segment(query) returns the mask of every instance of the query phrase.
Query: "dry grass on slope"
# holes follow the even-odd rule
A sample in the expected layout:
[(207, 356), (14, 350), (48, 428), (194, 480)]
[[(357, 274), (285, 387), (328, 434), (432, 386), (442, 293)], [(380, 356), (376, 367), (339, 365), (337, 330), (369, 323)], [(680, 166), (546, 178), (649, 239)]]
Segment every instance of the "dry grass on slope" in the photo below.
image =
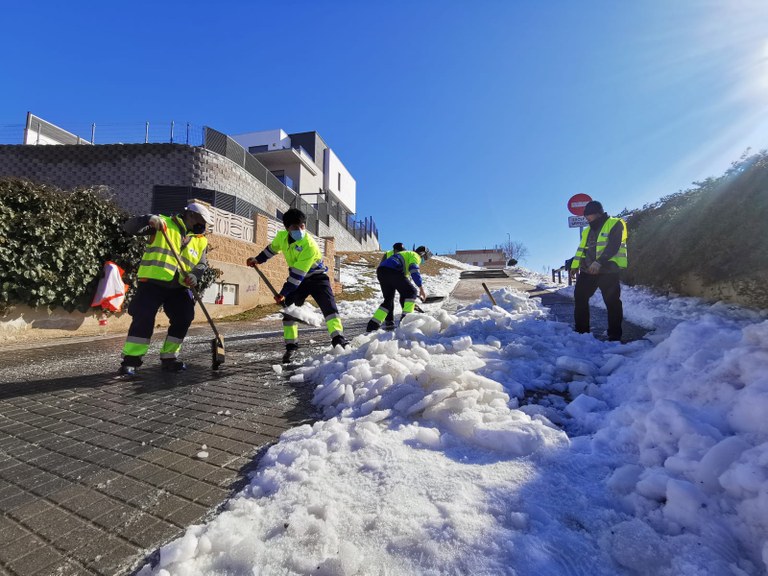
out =
[[(337, 252), (342, 258), (342, 266), (349, 265), (367, 266), (375, 269), (381, 261), (385, 252)], [(444, 269), (454, 269), (459, 267), (435, 259), (431, 259), (422, 264), (420, 268), (425, 275), (437, 275)]]

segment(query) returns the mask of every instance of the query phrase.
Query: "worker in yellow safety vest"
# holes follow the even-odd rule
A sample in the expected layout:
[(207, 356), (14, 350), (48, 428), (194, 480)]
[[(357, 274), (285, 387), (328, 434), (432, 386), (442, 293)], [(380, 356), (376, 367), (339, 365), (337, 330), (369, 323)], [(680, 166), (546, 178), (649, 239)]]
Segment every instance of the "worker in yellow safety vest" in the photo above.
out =
[(590, 333), (590, 317), (589, 300), (599, 287), (607, 309), (608, 321), (607, 339), (611, 341), (621, 341), (622, 334), (623, 308), (621, 300), (620, 272), (627, 268), (627, 231), (626, 224), (622, 219), (608, 216), (600, 202), (591, 201), (586, 204), (583, 214), (589, 224), (582, 234), (580, 243), (570, 266), (570, 275), (578, 275), (574, 291), (574, 312), (575, 330), (580, 333)]
[(366, 332), (371, 332), (381, 328), (388, 316), (393, 312), (395, 292), (401, 296), (402, 308), (402, 317), (414, 311), (417, 294), (425, 301), (426, 297), (420, 272), (420, 264), (428, 259), (429, 250), (424, 246), (420, 246), (414, 251), (405, 250), (383, 260), (377, 269), (377, 275), (384, 299), (367, 324)]
[[(119, 371), (120, 376), (133, 376), (148, 350), (158, 311), (161, 305), (170, 322), (166, 338), (160, 350), (161, 367), (165, 371), (178, 372), (186, 369), (186, 364), (177, 359), (183, 341), (194, 318), (194, 299), (189, 289), (196, 287), (207, 267), (206, 252), (208, 242), (205, 236), (206, 228), (214, 223), (211, 211), (203, 203), (193, 202), (188, 205), (183, 213), (172, 217), (150, 214), (131, 218), (122, 226), (126, 232), (133, 235), (149, 235), (149, 241), (139, 266), (137, 290), (127, 309), (132, 320), (122, 352), (123, 359)], [(185, 265), (185, 269), (181, 270), (161, 230), (165, 231), (174, 249)]]
[[(292, 208), (283, 213), (284, 230), (278, 232), (271, 244), (256, 256), (248, 258), (246, 262), (248, 266), (255, 267), (280, 253), (284, 254), (289, 270), (288, 278), (275, 298), (276, 303), (286, 306), (291, 305), (299, 306), (303, 305), (307, 297), (312, 296), (322, 311), (331, 340), (332, 346), (348, 347), (348, 343), (343, 333), (343, 328), (330, 281), (327, 273), (328, 269), (323, 260), (323, 255), (314, 239), (306, 230), (306, 216), (300, 209)], [(282, 359), (283, 363), (290, 363), (298, 350), (298, 321), (284, 314), (283, 321), (283, 331), (286, 349)]]
[(403, 243), (399, 242), (394, 244), (391, 250), (385, 252), (381, 260), (381, 262), (392, 256), (397, 253), (401, 252), (405, 250)]
[[(386, 259), (391, 257), (395, 254), (405, 251), (404, 245), (400, 242), (395, 242), (391, 250), (385, 252), (380, 263), (383, 263)], [(388, 330), (394, 329), (394, 310), (390, 310), (384, 322), (384, 328)], [(401, 294), (400, 299), (401, 310), (405, 299)]]

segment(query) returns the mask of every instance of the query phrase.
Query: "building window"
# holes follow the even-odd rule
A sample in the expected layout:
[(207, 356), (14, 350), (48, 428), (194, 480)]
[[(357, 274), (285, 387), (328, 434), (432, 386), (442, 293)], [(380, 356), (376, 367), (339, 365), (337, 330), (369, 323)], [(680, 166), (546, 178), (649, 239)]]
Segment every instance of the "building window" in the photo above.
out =
[(290, 177), (286, 175), (284, 170), (275, 170), (271, 172), (279, 181), (289, 188), (294, 189), (294, 182)]
[(268, 151), (268, 145), (260, 145), (258, 146), (250, 146), (248, 149), (249, 153), (253, 154)]
[(224, 283), (213, 283), (205, 292), (202, 298), (203, 302), (215, 304), (228, 305), (238, 305), (238, 287), (236, 284)]

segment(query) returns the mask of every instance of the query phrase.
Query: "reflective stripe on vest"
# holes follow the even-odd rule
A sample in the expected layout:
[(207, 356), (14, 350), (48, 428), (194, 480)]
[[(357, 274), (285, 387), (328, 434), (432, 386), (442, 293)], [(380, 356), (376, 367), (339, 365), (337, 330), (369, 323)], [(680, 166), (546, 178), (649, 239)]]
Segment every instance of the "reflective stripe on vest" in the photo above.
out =
[(394, 254), (402, 263), (404, 275), (409, 276), (411, 272), (410, 267), (413, 263), (417, 268), (421, 263), (421, 258), (416, 252), (407, 250)]
[[(626, 269), (628, 264), (627, 249), (627, 229), (626, 224), (621, 218), (608, 218), (602, 227), (598, 235), (596, 246), (596, 259), (599, 259), (607, 244), (609, 235), (614, 226), (620, 223), (623, 228), (621, 242), (618, 252), (609, 260), (616, 263), (620, 269)], [(588, 226), (583, 232), (580, 244), (577, 250), (571, 265), (571, 270), (578, 270), (582, 261), (586, 256), (586, 249), (587, 241), (590, 230)]]
[(323, 261), (323, 255), (313, 237), (308, 233), (299, 241), (290, 242), (290, 232), (286, 230), (281, 230), (276, 235), (268, 249), (275, 254), (283, 252), (289, 269), (289, 275), (293, 271), (293, 278), (298, 280), (297, 285), (302, 281), (304, 277), (328, 271)]
[[(143, 255), (138, 272), (138, 279), (151, 279), (165, 281), (172, 281), (178, 269), (178, 264), (162, 233), (156, 232), (153, 236)], [(185, 247), (181, 249), (182, 233), (179, 224), (172, 218), (161, 215), (167, 226), (166, 232), (172, 244), (176, 250), (185, 266), (186, 273), (199, 263), (207, 246), (207, 239), (202, 235), (191, 236)], [(178, 278), (181, 285), (181, 273)]]

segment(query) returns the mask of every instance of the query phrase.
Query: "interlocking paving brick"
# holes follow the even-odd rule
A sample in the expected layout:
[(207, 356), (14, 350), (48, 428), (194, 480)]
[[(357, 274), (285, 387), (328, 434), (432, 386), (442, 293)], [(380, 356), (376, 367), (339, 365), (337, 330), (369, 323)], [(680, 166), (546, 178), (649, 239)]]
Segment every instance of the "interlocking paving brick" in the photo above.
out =
[(195, 503), (190, 503), (180, 508), (175, 510), (173, 514), (169, 519), (173, 523), (182, 528), (194, 524), (199, 523), (207, 514), (209, 508)]
[(44, 541), (31, 533), (26, 533), (24, 536), (13, 541), (0, 546), (0, 564), (7, 565), (16, 560), (21, 558), (26, 555), (32, 550), (36, 548), (43, 548), (47, 546)]
[(3, 512), (12, 516), (16, 516), (16, 511), (24, 507), (33, 503), (38, 500), (38, 497), (33, 493), (20, 490), (13, 495), (0, 501), (0, 508)]
[(57, 548), (66, 552), (72, 552), (85, 547), (90, 544), (93, 540), (103, 536), (103, 531), (89, 522), (81, 519), (73, 515), (69, 521), (67, 531), (60, 534), (53, 539), (53, 543)]
[(195, 496), (195, 502), (205, 506), (212, 507), (219, 503), (224, 501), (227, 494), (228, 494), (228, 490), (217, 488), (212, 488), (207, 492), (202, 493)]
[(76, 526), (76, 519), (65, 510), (52, 507), (42, 513), (23, 520), (24, 527), (49, 541), (53, 541)]
[(78, 550), (78, 557), (82, 559), (85, 564), (100, 574), (111, 575), (119, 572), (120, 567), (125, 568), (125, 562), (124, 558), (136, 556), (140, 551), (138, 547), (125, 543), (117, 538), (109, 536), (102, 537), (92, 542), (84, 548)]
[(52, 574), (50, 567), (63, 563), (67, 559), (57, 550), (48, 546), (42, 546), (38, 549), (28, 548), (28, 554), (7, 563), (10, 569), (19, 574), (31, 576)]
[(16, 521), (8, 517), (0, 516), (0, 543), (5, 546), (20, 538), (25, 537), (30, 533), (26, 530)]
[[(0, 409), (0, 574), (83, 576), (127, 574), (143, 563), (144, 554), (183, 534), (186, 527), (210, 517), (247, 480), (244, 474), (253, 468), (253, 460), (285, 430), (312, 418), (311, 385), (280, 386), (271, 365), (279, 361), (283, 346), (279, 334), (258, 340), (256, 346), (274, 351), (273, 359), (249, 362), (239, 359), (215, 374), (209, 370), (209, 331), (193, 329), (205, 336), (184, 343), (192, 368), (181, 376), (162, 373), (148, 361), (135, 381), (124, 381), (104, 372), (103, 367), (119, 358), (122, 337), (21, 350), (0, 360)], [(254, 350), (255, 344), (244, 337), (227, 344), (228, 358)], [(206, 445), (208, 458), (196, 456)]]
[(131, 539), (143, 549), (148, 549), (157, 548), (174, 538), (182, 535), (185, 529), (178, 527), (166, 522), (160, 521), (156, 521), (152, 526), (141, 532), (132, 535)]

